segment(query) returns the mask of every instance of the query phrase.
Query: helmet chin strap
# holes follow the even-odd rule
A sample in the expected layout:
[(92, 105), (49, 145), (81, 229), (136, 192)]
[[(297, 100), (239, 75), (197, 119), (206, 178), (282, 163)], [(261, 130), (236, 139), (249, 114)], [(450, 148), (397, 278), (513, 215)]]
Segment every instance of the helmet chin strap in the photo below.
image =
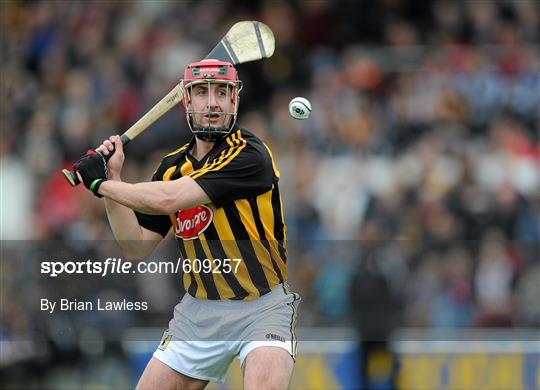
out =
[(215, 142), (219, 141), (222, 139), (232, 130), (227, 127), (222, 127), (200, 126), (190, 126), (194, 135), (198, 138), (204, 141), (208, 141)]
[(195, 125), (194, 123), (192, 114), (189, 114), (188, 121), (189, 128), (196, 137), (204, 141), (216, 142), (219, 141), (228, 135), (233, 129), (236, 123), (236, 115), (232, 115), (232, 119), (230, 125), (226, 126), (221, 126), (215, 127), (211, 126)]

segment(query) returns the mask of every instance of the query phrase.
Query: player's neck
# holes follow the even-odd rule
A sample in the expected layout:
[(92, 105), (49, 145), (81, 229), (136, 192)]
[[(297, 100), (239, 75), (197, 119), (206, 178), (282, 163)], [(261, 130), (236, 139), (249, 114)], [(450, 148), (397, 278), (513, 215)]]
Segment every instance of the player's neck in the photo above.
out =
[(191, 152), (194, 158), (200, 161), (203, 157), (207, 155), (208, 153), (213, 147), (215, 143), (214, 142), (199, 140), (201, 139), (196, 138), (196, 141), (192, 151)]

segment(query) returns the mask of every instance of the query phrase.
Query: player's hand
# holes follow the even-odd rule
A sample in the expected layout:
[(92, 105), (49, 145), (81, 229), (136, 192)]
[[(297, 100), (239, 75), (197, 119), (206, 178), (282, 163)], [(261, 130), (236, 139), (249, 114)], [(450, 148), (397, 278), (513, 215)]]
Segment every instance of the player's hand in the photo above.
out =
[(103, 182), (108, 179), (107, 161), (103, 155), (93, 150), (89, 150), (86, 154), (79, 159), (73, 166), (73, 168), (81, 182), (98, 197), (103, 197), (98, 192), (99, 188)]
[(123, 166), (124, 160), (123, 145), (118, 135), (115, 135), (104, 141), (104, 142), (95, 150), (105, 156), (110, 156), (107, 165), (109, 173), (109, 179), (114, 180), (121, 180), (121, 171)]

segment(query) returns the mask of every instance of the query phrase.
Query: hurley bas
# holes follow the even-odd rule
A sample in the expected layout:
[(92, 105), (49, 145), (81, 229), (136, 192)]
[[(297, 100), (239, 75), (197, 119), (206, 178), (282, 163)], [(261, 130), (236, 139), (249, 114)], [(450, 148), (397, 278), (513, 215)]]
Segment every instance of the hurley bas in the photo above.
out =
[(71, 300), (63, 298), (58, 301), (54, 301), (44, 298), (40, 299), (40, 310), (49, 312), (51, 314), (57, 309), (61, 311), (91, 311), (95, 308), (99, 311), (144, 311), (148, 310), (148, 303), (145, 301), (129, 301), (125, 299), (118, 301), (113, 301), (103, 300), (99, 298), (95, 302), (89, 301), (80, 301), (76, 299)]

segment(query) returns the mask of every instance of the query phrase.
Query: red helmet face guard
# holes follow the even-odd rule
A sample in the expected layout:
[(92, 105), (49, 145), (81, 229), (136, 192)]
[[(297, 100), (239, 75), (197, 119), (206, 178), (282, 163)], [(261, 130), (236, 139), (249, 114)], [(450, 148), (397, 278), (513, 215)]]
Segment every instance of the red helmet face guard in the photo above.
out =
[[(235, 68), (230, 63), (216, 60), (205, 60), (190, 64), (185, 71), (183, 81), (186, 92), (184, 103), (188, 125), (195, 136), (202, 140), (215, 142), (220, 140), (232, 130), (236, 122), (239, 99), (239, 93), (242, 88), (242, 83), (239, 79)], [(194, 93), (208, 99), (204, 107), (194, 107)], [(213, 102), (212, 93), (224, 97), (225, 107), (221, 107)]]

